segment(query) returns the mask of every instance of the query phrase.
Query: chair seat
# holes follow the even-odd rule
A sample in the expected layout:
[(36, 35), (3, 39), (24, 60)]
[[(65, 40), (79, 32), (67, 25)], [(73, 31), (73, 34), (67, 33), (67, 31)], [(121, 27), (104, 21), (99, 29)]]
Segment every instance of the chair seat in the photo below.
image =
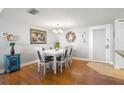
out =
[(50, 62), (54, 60), (53, 57), (54, 56), (45, 56), (45, 63), (46, 63)]
[(54, 60), (52, 59), (45, 59), (45, 63), (49, 63), (50, 62)]
[(49, 63), (49, 62), (53, 61), (53, 56), (45, 56), (45, 63)]
[(55, 59), (58, 61), (61, 61), (61, 56), (59, 56)]
[(59, 58), (58, 56), (56, 60), (59, 62), (64, 61), (66, 59), (61, 59), (61, 55)]
[(53, 56), (45, 56), (45, 59), (53, 59)]

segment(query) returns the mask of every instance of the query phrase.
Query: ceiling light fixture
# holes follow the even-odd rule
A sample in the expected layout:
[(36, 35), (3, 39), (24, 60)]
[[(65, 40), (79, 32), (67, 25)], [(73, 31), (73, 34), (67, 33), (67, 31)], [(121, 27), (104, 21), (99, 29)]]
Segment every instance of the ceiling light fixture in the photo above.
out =
[(59, 24), (57, 24), (57, 29), (53, 29), (53, 33), (58, 34), (62, 34), (64, 31), (63, 30), (59, 28)]

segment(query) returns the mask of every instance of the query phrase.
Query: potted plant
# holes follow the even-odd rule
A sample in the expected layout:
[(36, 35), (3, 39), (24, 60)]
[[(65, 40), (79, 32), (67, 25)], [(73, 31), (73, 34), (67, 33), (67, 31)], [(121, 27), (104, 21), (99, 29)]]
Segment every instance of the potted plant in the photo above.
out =
[(60, 48), (60, 44), (61, 43), (57, 42), (55, 44), (55, 49), (59, 49)]

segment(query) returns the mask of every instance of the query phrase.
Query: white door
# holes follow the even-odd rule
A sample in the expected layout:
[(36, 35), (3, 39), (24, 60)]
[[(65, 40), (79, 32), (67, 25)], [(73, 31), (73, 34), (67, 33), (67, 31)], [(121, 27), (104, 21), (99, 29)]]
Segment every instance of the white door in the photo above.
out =
[(110, 25), (100, 25), (102, 26), (98, 26), (90, 27), (89, 30), (89, 56), (90, 60), (96, 61), (98, 62), (109, 63), (111, 59), (111, 53), (110, 49), (111, 45), (110, 46), (111, 42), (110, 36), (110, 32), (111, 28), (110, 30)]
[(93, 60), (99, 61), (102, 62), (100, 61), (105, 62), (106, 60), (106, 48), (105, 39), (106, 39), (105, 35), (106, 37), (105, 32), (105, 28), (101, 28), (103, 29), (94, 29), (93, 32)]

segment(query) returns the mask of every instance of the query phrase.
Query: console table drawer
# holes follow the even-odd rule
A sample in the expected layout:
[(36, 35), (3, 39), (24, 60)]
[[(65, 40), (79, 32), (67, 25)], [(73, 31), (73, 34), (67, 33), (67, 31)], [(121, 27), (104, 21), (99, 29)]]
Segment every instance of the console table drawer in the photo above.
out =
[(13, 55), (4, 55), (4, 61), (5, 73), (15, 71), (19, 69), (20, 69), (20, 54), (17, 54)]

